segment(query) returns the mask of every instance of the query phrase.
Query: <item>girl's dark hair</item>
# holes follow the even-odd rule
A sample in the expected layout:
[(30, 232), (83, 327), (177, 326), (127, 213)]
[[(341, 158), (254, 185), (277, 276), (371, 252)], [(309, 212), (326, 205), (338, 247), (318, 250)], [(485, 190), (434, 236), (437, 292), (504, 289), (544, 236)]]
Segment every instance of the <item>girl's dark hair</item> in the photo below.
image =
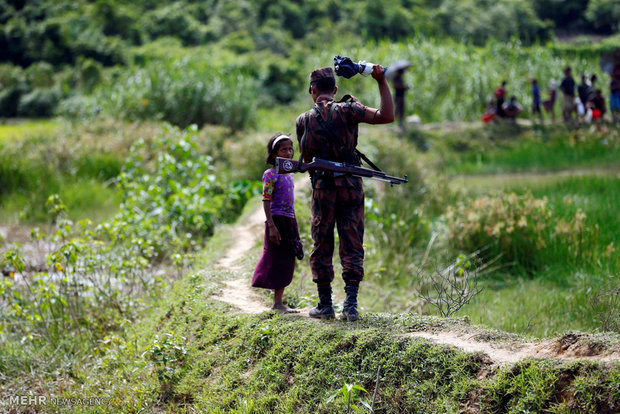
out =
[(279, 137), (283, 135), (287, 136), (289, 141), (293, 142), (289, 135), (280, 132), (273, 135), (269, 140), (267, 146), (267, 153), (266, 164), (275, 165), (275, 154), (278, 150), (280, 146), (286, 139), (279, 140), (274, 149), (273, 145), (274, 141)]

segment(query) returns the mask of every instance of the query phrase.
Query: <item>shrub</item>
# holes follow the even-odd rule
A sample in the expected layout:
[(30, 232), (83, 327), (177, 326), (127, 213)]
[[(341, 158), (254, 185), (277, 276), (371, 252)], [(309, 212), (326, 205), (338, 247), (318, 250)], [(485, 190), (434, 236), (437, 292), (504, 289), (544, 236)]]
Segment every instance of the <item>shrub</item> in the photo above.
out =
[(598, 30), (609, 34), (617, 31), (620, 26), (620, 5), (618, 2), (606, 0), (590, 0), (588, 4), (585, 16), (590, 23)]
[(164, 36), (175, 36), (182, 40), (184, 45), (194, 45), (199, 44), (201, 40), (200, 33), (200, 24), (196, 21), (192, 15), (187, 13), (182, 3), (178, 2), (154, 10), (144, 14), (141, 23), (143, 29), (152, 40)]
[(108, 223), (104, 224), (104, 231), (116, 243), (129, 244), (143, 256), (153, 260), (160, 260), (178, 250), (189, 251), (199, 247), (202, 241), (211, 236), (217, 223), (231, 220), (236, 217), (247, 200), (260, 190), (260, 182), (228, 183), (216, 177), (213, 157), (198, 152), (197, 130), (195, 126), (182, 131), (170, 127), (161, 135), (157, 137), (152, 145), (140, 140), (132, 147), (119, 178), (119, 187), (123, 200), (119, 213)]
[(51, 89), (35, 89), (20, 98), (17, 112), (19, 116), (30, 117), (48, 117), (53, 114), (59, 99), (58, 93)]
[(21, 68), (8, 64), (2, 64), (0, 67), (0, 117), (17, 117), (19, 101), (22, 94), (27, 92), (27, 88), (24, 74)]
[(51, 88), (54, 84), (54, 70), (53, 66), (46, 62), (38, 62), (29, 66), (24, 72), (26, 78), (29, 85), (33, 88)]
[(449, 207), (443, 217), (447, 226), (447, 237), (452, 246), (456, 249), (467, 252), (478, 252), (481, 259), (488, 261), (497, 260), (499, 264), (514, 264), (528, 271), (540, 269), (544, 263), (553, 260), (576, 262), (591, 255), (585, 247), (591, 242), (597, 231), (588, 227), (585, 213), (579, 209), (570, 220), (555, 219), (546, 198), (536, 199), (530, 194), (518, 195), (514, 193), (485, 196), (459, 204), (455, 207)]
[(99, 114), (102, 110), (101, 106), (98, 102), (96, 97), (80, 95), (74, 95), (60, 101), (56, 109), (56, 114), (71, 119), (89, 119)]

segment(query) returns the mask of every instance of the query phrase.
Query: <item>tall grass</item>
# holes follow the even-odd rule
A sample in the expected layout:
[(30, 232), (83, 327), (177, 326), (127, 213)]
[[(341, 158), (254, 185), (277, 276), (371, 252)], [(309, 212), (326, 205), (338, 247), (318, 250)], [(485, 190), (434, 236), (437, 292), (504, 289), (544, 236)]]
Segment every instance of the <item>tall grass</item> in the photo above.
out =
[(250, 125), (254, 120), (258, 92), (256, 82), (251, 73), (234, 66), (216, 65), (205, 58), (192, 60), (182, 59), (149, 62), (143, 67), (133, 67), (109, 84), (102, 85), (97, 94), (105, 109), (112, 114), (130, 119), (160, 119), (182, 127), (194, 124), (201, 126), (207, 123), (225, 125), (237, 130)]

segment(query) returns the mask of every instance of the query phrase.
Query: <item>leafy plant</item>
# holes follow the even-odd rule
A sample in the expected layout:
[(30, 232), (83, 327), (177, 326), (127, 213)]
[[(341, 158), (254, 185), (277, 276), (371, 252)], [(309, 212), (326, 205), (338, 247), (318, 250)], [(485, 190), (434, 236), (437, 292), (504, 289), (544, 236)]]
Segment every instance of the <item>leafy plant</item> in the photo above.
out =
[(371, 412), (373, 412), (371, 405), (366, 401), (360, 398), (360, 392), (368, 393), (362, 386), (355, 384), (351, 384), (345, 383), (342, 387), (328, 398), (326, 402), (329, 403), (341, 394), (342, 398), (346, 403), (346, 413), (350, 413), (352, 408), (355, 412), (359, 413), (360, 411), (356, 404), (358, 402), (368, 409)]

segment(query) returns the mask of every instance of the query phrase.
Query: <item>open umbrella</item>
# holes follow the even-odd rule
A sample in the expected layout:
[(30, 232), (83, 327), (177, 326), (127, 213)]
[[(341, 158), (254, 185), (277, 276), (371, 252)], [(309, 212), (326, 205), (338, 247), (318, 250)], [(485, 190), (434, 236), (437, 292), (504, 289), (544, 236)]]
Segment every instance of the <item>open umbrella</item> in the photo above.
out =
[(385, 76), (389, 79), (393, 78), (396, 73), (400, 70), (403, 70), (408, 68), (412, 66), (412, 63), (406, 60), (401, 60), (397, 62), (388, 66), (385, 72)]

